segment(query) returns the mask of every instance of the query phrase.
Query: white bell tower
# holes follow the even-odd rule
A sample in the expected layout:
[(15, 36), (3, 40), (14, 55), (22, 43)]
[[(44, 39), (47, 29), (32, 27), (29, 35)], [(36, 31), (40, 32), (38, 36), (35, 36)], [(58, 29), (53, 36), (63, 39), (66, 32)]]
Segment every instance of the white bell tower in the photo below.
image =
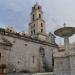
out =
[(31, 18), (29, 25), (29, 34), (32, 36), (37, 35), (35, 34), (41, 33), (45, 34), (45, 22), (43, 18), (43, 14), (42, 7), (37, 3), (32, 7)]

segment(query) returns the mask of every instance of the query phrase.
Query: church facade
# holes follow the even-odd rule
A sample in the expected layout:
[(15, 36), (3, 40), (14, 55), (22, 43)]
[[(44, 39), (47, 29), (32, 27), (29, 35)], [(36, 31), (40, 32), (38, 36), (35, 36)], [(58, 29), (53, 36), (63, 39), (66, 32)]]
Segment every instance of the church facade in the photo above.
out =
[(7, 72), (14, 72), (12, 71), (18, 72), (22, 71), (37, 72), (41, 72), (50, 71), (53, 67), (53, 51), (57, 50), (58, 48), (57, 44), (55, 42), (55, 36), (51, 33), (47, 34), (45, 28), (45, 21), (43, 17), (43, 13), (42, 8), (39, 4), (36, 3), (32, 8), (32, 11), (30, 15), (31, 16), (29, 26), (29, 32), (28, 34), (24, 32), (20, 32), (20, 33), (15, 32), (12, 28), (8, 27), (4, 29), (5, 28), (0, 28), (0, 64), (6, 64), (7, 68), (6, 67)]

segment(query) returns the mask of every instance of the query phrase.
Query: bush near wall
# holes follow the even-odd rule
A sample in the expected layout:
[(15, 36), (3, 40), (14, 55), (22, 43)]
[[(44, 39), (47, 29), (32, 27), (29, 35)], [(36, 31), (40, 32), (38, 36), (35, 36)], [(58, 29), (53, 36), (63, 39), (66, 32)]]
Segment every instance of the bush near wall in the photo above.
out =
[(0, 74), (3, 73), (4, 73), (4, 69), (6, 68), (6, 64), (1, 64), (0, 67)]

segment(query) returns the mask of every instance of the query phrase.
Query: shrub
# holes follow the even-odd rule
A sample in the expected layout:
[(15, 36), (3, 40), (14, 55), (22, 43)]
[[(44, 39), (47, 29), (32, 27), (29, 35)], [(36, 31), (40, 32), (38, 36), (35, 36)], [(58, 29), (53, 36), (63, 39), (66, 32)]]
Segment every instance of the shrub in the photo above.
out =
[(6, 64), (1, 64), (0, 67), (0, 69), (5, 69), (6, 68)]

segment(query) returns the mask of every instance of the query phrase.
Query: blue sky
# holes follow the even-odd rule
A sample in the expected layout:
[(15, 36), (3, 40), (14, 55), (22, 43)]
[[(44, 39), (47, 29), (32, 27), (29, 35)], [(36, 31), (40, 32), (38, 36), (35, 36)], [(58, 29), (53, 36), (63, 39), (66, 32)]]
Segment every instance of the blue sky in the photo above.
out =
[[(68, 26), (74, 26), (75, 28), (75, 0), (0, 0), (0, 27), (12, 26), (18, 31), (23, 31), (28, 32), (28, 25), (30, 21), (30, 14), (32, 6), (37, 2), (41, 5), (44, 13), (44, 18), (46, 22), (46, 31), (48, 32), (52, 32), (53, 34), (54, 30), (55, 30), (60, 27), (62, 27), (65, 22), (67, 25)], [(58, 37), (56, 40), (57, 40), (57, 42), (61, 43), (62, 41), (62, 39)], [(75, 36), (74, 36), (69, 40), (72, 42), (74, 42), (75, 40), (74, 41)]]

